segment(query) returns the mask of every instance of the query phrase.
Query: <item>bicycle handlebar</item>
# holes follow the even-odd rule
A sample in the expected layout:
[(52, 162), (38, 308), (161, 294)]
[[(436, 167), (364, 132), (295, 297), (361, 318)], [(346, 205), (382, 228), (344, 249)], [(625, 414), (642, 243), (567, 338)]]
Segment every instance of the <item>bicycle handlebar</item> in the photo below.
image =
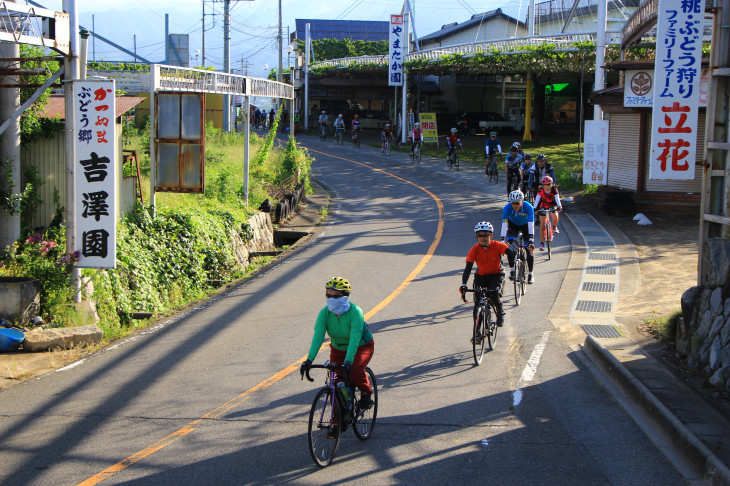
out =
[[(328, 363), (324, 365), (319, 365), (311, 364), (306, 371), (306, 378), (311, 382), (316, 381), (311, 377), (309, 373), (311, 369), (317, 369), (340, 370), (345, 371), (344, 366), (332, 363)], [(347, 381), (349, 379), (349, 373), (345, 373)], [(304, 375), (302, 375), (301, 379), (304, 380)]]

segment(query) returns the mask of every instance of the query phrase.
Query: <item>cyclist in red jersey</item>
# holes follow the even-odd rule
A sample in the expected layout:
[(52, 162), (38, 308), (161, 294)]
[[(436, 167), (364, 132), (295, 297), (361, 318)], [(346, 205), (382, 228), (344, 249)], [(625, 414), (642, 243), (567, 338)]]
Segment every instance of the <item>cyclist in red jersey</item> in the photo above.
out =
[[(562, 208), (557, 188), (553, 184), (553, 179), (549, 176), (545, 176), (541, 181), (541, 186), (537, 193), (534, 204), (535, 212), (542, 210), (547, 210), (556, 207), (557, 211), (552, 213), (553, 234), (559, 234), (558, 225), (559, 218), (558, 215)], [(544, 236), (542, 231), (540, 231), (541, 239), (540, 250), (544, 250)], [(540, 225), (544, 225), (547, 215), (539, 215)]]
[(456, 145), (458, 141), (459, 147), (463, 149), (461, 142), (457, 134), (457, 129), (452, 127), (450, 135), (446, 137), (448, 153), (447, 157), (451, 155), (456, 148)]
[[(495, 305), (497, 312), (497, 326), (503, 326), (504, 315), (501, 298), (501, 289), (504, 276), (501, 263), (501, 256), (506, 255), (509, 261), (513, 261), (514, 253), (508, 244), (492, 240), (493, 228), (490, 222), (482, 221), (477, 224), (474, 229), (478, 243), (471, 248), (466, 258), (466, 265), (462, 278), (461, 293), (467, 290), (467, 283), (475, 261), (477, 265), (477, 272), (474, 277), (474, 287), (486, 288), (490, 299)], [(476, 301), (474, 310), (476, 314)]]
[(357, 142), (359, 140), (361, 128), (361, 123), (359, 119), (359, 115), (355, 114), (351, 123), (352, 125), (352, 140), (353, 142)]

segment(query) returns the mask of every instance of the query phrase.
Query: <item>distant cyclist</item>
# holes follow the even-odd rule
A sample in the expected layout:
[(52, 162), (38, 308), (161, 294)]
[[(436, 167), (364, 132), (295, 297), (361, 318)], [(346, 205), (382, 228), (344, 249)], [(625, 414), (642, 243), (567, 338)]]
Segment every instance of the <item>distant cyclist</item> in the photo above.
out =
[(501, 155), (502, 151), (499, 139), (498, 140), (496, 132), (491, 132), (486, 142), (485, 147), (486, 171), (488, 175), (489, 171), (489, 166), (492, 161), (492, 157), (498, 154)]
[[(558, 225), (559, 219), (558, 214), (562, 209), (559, 194), (557, 189), (553, 184), (553, 179), (549, 176), (545, 176), (541, 181), (541, 187), (538, 191), (535, 199), (534, 208), (536, 211), (545, 210), (556, 208), (558, 210), (551, 214), (552, 218), (553, 234), (559, 234)], [(542, 230), (540, 233), (541, 237), (540, 250), (544, 250), (544, 236)], [(539, 215), (540, 225), (544, 225), (547, 215)]]
[(415, 148), (417, 144), (421, 144), (423, 141), (423, 132), (421, 129), (421, 124), (418, 122), (414, 124), (414, 127), (411, 132), (412, 147), (411, 148), (411, 155), (413, 155)]
[(345, 123), (342, 114), (339, 114), (337, 119), (334, 122), (335, 136), (338, 132), (343, 131), (344, 131), (345, 127)]
[(450, 135), (446, 137), (448, 153), (447, 157), (451, 155), (456, 149), (456, 145), (458, 142), (459, 147), (463, 149), (463, 147), (457, 133), (457, 129), (452, 127)]
[(319, 126), (324, 128), (326, 131), (326, 126), (328, 122), (328, 116), (326, 115), (326, 111), (323, 110), (320, 115), (318, 119)]
[(548, 163), (545, 154), (539, 154), (536, 158), (536, 164), (531, 174), (529, 184), (533, 191), (537, 194), (541, 180), (546, 176), (550, 176), (555, 183), (556, 179), (552, 165)]
[[(504, 318), (501, 296), (501, 289), (504, 275), (502, 271), (501, 255), (507, 255), (509, 261), (514, 262), (514, 253), (508, 244), (492, 240), (493, 228), (490, 222), (483, 221), (476, 224), (474, 229), (478, 243), (470, 249), (466, 258), (466, 265), (462, 277), (462, 284), (460, 289), (462, 294), (467, 290), (467, 283), (475, 261), (477, 265), (477, 272), (474, 277), (474, 287), (486, 288), (490, 299), (495, 305), (497, 313), (497, 326), (502, 326)], [(474, 299), (474, 312), (476, 312), (478, 302)]]
[[(528, 266), (528, 284), (534, 283), (533, 271), (534, 257), (532, 253), (534, 249), (534, 210), (532, 206), (529, 202), (524, 201), (524, 196), (521, 191), (515, 190), (509, 194), (509, 203), (503, 208), (502, 217), (503, 220), (501, 232), (501, 238), (503, 241), (506, 236), (508, 243), (513, 244), (519, 232), (527, 239), (528, 249), (526, 257)], [(510, 263), (510, 280), (514, 280), (515, 274), (512, 260)]]
[(519, 189), (520, 176), (520, 172), (519, 170), (523, 163), (523, 159), (521, 155), (519, 155), (517, 146), (513, 145), (510, 149), (510, 152), (505, 159), (505, 166), (507, 181), (507, 192), (508, 196), (512, 191)]
[(518, 154), (522, 156), (524, 159), (524, 155), (525, 155), (521, 147), (521, 143), (517, 141), (513, 143), (513, 146), (517, 148), (517, 150)]
[(357, 142), (359, 140), (361, 131), (361, 122), (358, 114), (355, 114), (351, 123), (352, 127), (352, 138), (353, 142)]
[(386, 123), (381, 133), (382, 148), (382, 152), (385, 153), (385, 145), (386, 141), (392, 143), (393, 138), (393, 134), (389, 123)]
[(522, 184), (521, 189), (527, 198), (535, 193), (532, 190), (529, 185), (530, 172), (533, 170), (534, 166), (531, 154), (524, 154), (524, 161), (520, 168), (520, 179)]

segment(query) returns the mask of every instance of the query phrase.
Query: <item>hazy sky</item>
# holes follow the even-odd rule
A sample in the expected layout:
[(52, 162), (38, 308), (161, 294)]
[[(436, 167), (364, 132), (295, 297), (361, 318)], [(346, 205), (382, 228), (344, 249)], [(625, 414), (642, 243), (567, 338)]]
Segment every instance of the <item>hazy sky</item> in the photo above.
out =
[[(202, 51), (202, 0), (78, 0), (80, 25), (92, 29), (92, 18), (97, 33), (133, 51), (136, 34), (137, 53), (152, 61), (164, 60), (164, 19), (167, 12), (170, 20), (170, 34), (190, 34), (191, 65), (200, 65), (203, 61), (199, 52), (195, 62), (195, 51)], [(231, 68), (239, 69), (247, 63), (249, 75), (262, 76), (278, 64), (277, 49), (278, 1), (271, 0), (236, 1), (231, 0)], [(287, 25), (293, 32), (296, 18), (361, 20), (387, 20), (390, 13), (400, 13), (404, 0), (282, 0), (282, 22), (286, 48)], [(503, 1), (465, 0), (412, 0), (415, 9), (416, 31), (419, 37), (439, 30), (443, 24), (466, 21), (475, 13), (501, 8), (506, 13), (524, 20), (528, 0)], [(206, 0), (206, 64), (223, 68), (222, 0)], [(104, 60), (132, 60), (129, 56), (96, 39), (95, 54), (90, 40), (89, 59)], [(62, 11), (63, 0), (35, 0), (47, 9)], [(286, 51), (283, 56), (283, 65), (287, 66)]]

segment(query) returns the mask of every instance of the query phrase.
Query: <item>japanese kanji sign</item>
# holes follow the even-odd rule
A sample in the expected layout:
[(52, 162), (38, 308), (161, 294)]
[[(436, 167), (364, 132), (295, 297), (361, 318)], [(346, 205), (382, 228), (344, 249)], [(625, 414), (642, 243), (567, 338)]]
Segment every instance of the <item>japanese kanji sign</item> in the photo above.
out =
[(436, 113), (420, 113), (419, 118), (423, 132), (423, 138), (424, 142), (438, 142), (437, 127)]
[(107, 268), (116, 268), (116, 156), (117, 140), (115, 130), (115, 85), (113, 80), (73, 81), (74, 86), (73, 93), (76, 161), (74, 169), (75, 175), (75, 238), (76, 248), (80, 253), (78, 267)]
[(609, 121), (597, 120), (585, 120), (583, 183), (595, 185), (605, 185), (607, 178), (608, 152), (609, 128)]
[(673, 179), (686, 180), (694, 178), (696, 153), (697, 123), (699, 108), (702, 43), (705, 4), (704, 0), (662, 0), (658, 5), (657, 40), (654, 83), (650, 170), (650, 179)]
[(403, 86), (403, 65), (405, 53), (405, 48), (404, 44), (407, 40), (404, 35), (404, 15), (390, 15), (389, 36), (389, 86)]

